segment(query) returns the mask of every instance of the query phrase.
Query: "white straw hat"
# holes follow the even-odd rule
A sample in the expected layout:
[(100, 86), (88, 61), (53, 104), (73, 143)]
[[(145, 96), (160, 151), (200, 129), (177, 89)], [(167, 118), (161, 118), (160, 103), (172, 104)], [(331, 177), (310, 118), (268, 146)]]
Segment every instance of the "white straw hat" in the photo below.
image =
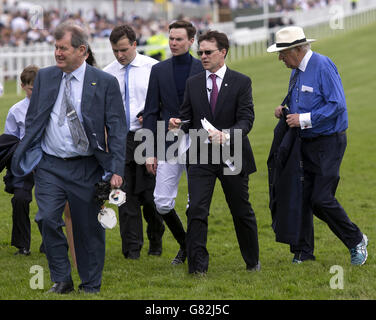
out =
[(267, 48), (267, 52), (277, 52), (291, 48), (299, 46), (316, 41), (315, 39), (306, 39), (304, 32), (302, 28), (297, 26), (291, 26), (280, 29), (275, 35), (276, 43)]

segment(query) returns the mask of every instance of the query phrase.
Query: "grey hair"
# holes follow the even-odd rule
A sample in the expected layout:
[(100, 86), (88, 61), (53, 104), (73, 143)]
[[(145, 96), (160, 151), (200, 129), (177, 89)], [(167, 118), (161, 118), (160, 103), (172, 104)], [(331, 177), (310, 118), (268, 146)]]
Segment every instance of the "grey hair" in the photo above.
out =
[(71, 43), (72, 47), (77, 48), (78, 48), (82, 45), (84, 45), (86, 49), (86, 54), (89, 46), (88, 41), (88, 35), (85, 31), (84, 29), (70, 21), (66, 21), (58, 25), (55, 30), (54, 35), (55, 39), (57, 40), (61, 40), (67, 32), (70, 32), (72, 36), (71, 39)]
[(305, 44), (299, 47), (301, 47), (301, 48), (304, 52), (308, 52), (311, 48), (311, 44), (309, 43), (307, 43)]

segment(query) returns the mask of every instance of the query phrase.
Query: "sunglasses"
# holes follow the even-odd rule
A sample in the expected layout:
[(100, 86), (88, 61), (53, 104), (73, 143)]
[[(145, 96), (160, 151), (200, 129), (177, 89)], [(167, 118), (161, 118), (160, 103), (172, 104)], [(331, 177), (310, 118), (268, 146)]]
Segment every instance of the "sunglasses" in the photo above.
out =
[(211, 50), (199, 51), (201, 50), (197, 51), (197, 55), (200, 56), (202, 56), (205, 52), (205, 55), (209, 56), (210, 55), (214, 52), (220, 49), (214, 49), (216, 50)]

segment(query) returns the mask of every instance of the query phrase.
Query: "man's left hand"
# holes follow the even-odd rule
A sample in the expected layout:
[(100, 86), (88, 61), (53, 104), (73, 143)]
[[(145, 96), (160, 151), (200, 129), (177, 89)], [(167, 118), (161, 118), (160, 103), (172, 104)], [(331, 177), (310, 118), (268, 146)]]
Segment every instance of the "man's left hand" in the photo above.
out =
[(300, 127), (299, 114), (294, 113), (296, 114), (291, 114), (287, 115), (286, 123), (287, 123), (289, 127)]
[(215, 130), (209, 130), (208, 129), (209, 135), (208, 137), (211, 142), (215, 144), (223, 144), (226, 142), (226, 138), (225, 133), (221, 132), (223, 131)]

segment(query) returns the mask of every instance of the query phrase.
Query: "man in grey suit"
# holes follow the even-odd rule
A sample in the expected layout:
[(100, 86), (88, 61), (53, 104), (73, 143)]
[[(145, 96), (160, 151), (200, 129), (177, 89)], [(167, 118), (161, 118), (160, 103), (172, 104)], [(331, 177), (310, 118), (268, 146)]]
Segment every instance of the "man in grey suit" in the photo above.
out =
[[(151, 71), (143, 118), (143, 127), (152, 131), (156, 141), (162, 140), (165, 144), (166, 149), (173, 143), (166, 141), (164, 136), (157, 138), (157, 121), (160, 120), (165, 122), (163, 134), (167, 131), (169, 118), (178, 116), (179, 108), (183, 101), (185, 87), (187, 78), (203, 71), (201, 62), (190, 55), (189, 50), (194, 42), (196, 32), (196, 28), (188, 21), (179, 20), (169, 24), (169, 44), (172, 55), (172, 57), (153, 66)], [(180, 219), (175, 210), (175, 199), (177, 195), (179, 181), (182, 173), (185, 168), (185, 164), (173, 163), (167, 159), (156, 159), (161, 155), (154, 154), (154, 157), (148, 158), (146, 166), (148, 171), (156, 176), (156, 185), (154, 191), (154, 201), (158, 212), (163, 218), (174, 237), (180, 245), (178, 253), (172, 262), (174, 266), (185, 262), (186, 256), (185, 232)]]
[(80, 27), (71, 23), (63, 23), (55, 29), (55, 52), (56, 66), (41, 69), (37, 75), (26, 119), (26, 135), (16, 150), (12, 159), (12, 171), (15, 176), (23, 176), (35, 170), (35, 195), (39, 209), (39, 215), (42, 222), (42, 236), (49, 265), (51, 280), (55, 283), (49, 291), (60, 294), (68, 293), (74, 290), (67, 250), (68, 246), (66, 238), (62, 230), (61, 217), (67, 200), (70, 204), (78, 272), (81, 279), (80, 290), (91, 293), (100, 291), (105, 254), (105, 232), (97, 218), (101, 204), (95, 201), (95, 184), (102, 179), (110, 181), (112, 187), (120, 187), (123, 182), (123, 176), (125, 156), (125, 143), (127, 132), (124, 109), (118, 83), (116, 78), (85, 63), (88, 48), (87, 35)]
[[(189, 273), (204, 275), (208, 271), (209, 259), (209, 254), (206, 248), (209, 210), (216, 180), (220, 180), (232, 217), (241, 253), (246, 265), (247, 271), (260, 270), (258, 240), (256, 218), (249, 200), (248, 183), (250, 174), (256, 171), (255, 163), (248, 135), (253, 125), (254, 117), (251, 82), (250, 78), (227, 67), (225, 63), (225, 58), (228, 52), (229, 44), (227, 36), (217, 31), (209, 31), (198, 38), (199, 47), (198, 54), (206, 71), (198, 74), (188, 79), (183, 104), (181, 105), (179, 118), (171, 118), (169, 122), (169, 129), (175, 129), (179, 128), (183, 120), (190, 121), (181, 127), (186, 132), (190, 129), (203, 131), (203, 119), (208, 120), (215, 128), (209, 129), (208, 139), (219, 148), (204, 148), (204, 143), (195, 142), (200, 135), (195, 137), (190, 130), (192, 141), (190, 149), (190, 161), (188, 171), (188, 188), (190, 200), (187, 212), (188, 223), (187, 232), (187, 249)], [(228, 145), (235, 157), (240, 157), (239, 161), (234, 160), (236, 167), (226, 159), (223, 146)], [(237, 149), (236, 143), (241, 147), (240, 151), (234, 154)], [(192, 146), (198, 146), (196, 155)], [(216, 161), (217, 156), (221, 156), (221, 161)]]

